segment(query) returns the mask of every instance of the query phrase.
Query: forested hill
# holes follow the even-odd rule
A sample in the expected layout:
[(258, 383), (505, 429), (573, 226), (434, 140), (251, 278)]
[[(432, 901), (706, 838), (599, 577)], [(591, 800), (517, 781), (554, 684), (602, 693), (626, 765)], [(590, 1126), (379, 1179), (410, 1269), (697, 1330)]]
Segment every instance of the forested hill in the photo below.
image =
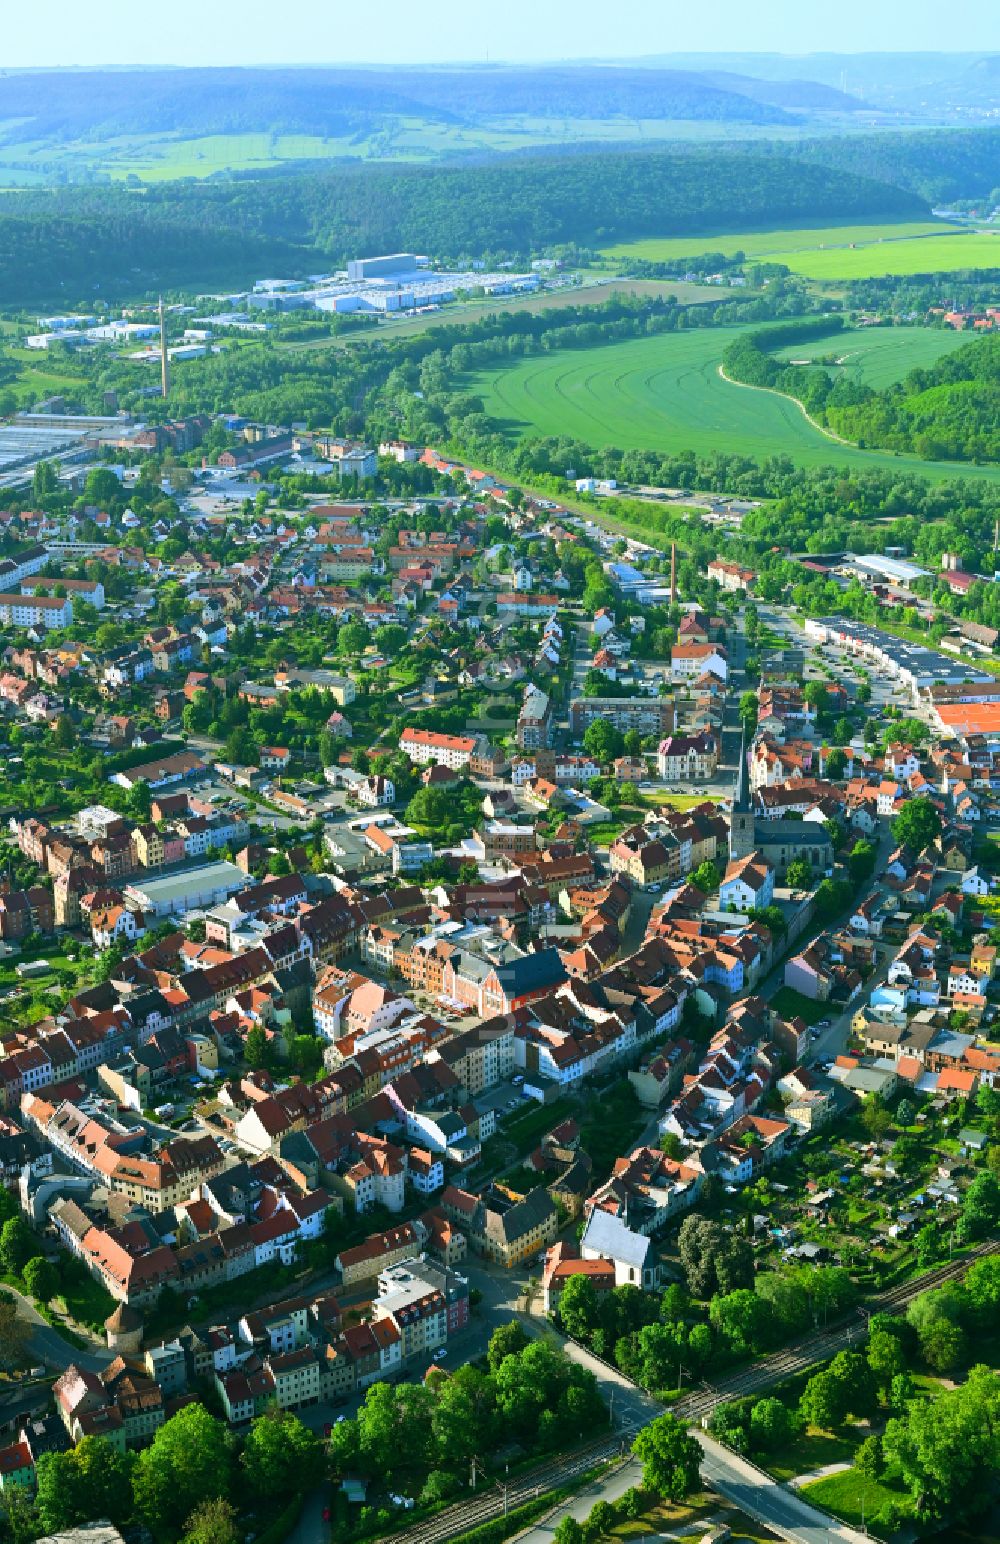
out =
[[(902, 381), (879, 391), (857, 380), (838, 364), (837, 334), (843, 325), (841, 317), (821, 316), (772, 325), (738, 335), (726, 348), (722, 361), (728, 377), (745, 384), (777, 390), (800, 400), (811, 415), (854, 444), (916, 454), (928, 461), (1000, 462), (1000, 335), (987, 334), (944, 356), (931, 367), (913, 369)], [(831, 344), (825, 362), (807, 365), (778, 358), (775, 351), (828, 336)]]
[(837, 406), (831, 397), (826, 419), (837, 432), (856, 442), (912, 451), (932, 461), (945, 459), (990, 462), (1000, 461), (1000, 336), (985, 335), (939, 360), (932, 368), (912, 370), (903, 381), (878, 394), (857, 393), (862, 400)]
[(710, 234), (723, 229), (821, 219), (904, 218), (925, 215), (928, 207), (917, 195), (851, 174), (754, 152), (702, 150), (513, 157), (473, 166), (399, 167), (358, 166), (293, 177), (154, 185), (147, 189), (75, 187), (6, 195), (0, 203), (0, 292), (7, 304), (85, 300), (95, 292), (136, 294), (191, 285), (244, 284), (267, 268), (294, 276), (341, 264), (350, 257), (378, 251), (413, 250), (444, 258), (484, 257), (521, 259), (544, 246), (626, 238), (647, 233)]
[(965, 129), (944, 129), (902, 134), (876, 133), (767, 143), (765, 153), (807, 164), (818, 164), (908, 190), (936, 205), (958, 198), (983, 198), (1000, 184), (1000, 127), (981, 127)]
[[(372, 68), (214, 68), (103, 72), (65, 71), (0, 76), (0, 121), (6, 142), (97, 140), (121, 135), (165, 133), (195, 135), (253, 132), (335, 135), (368, 130), (395, 114), (455, 125), (520, 115), (547, 118), (694, 120), (770, 125), (797, 123), (781, 103), (796, 109), (811, 107), (817, 89), (809, 82), (791, 83), (779, 94), (763, 83), (732, 76), (728, 81), (691, 71), (577, 65), (557, 66), (387, 70)], [(824, 110), (858, 111), (863, 104), (836, 92), (820, 96)]]

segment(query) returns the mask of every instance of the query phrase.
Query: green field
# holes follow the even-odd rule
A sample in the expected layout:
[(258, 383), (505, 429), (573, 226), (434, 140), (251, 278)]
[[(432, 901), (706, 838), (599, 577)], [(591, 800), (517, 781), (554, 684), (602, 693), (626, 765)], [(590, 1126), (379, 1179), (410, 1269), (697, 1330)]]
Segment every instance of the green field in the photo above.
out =
[(302, 341), (277, 341), (277, 348), (294, 351), (342, 348), (370, 342), (373, 336), (392, 339), (423, 334), (431, 328), (463, 327), (484, 316), (524, 312), (532, 313), (605, 304), (612, 296), (628, 295), (647, 300), (673, 296), (681, 306), (715, 304), (721, 299), (744, 298), (748, 291), (724, 287), (712, 287), (680, 280), (624, 280), (600, 283), (586, 282), (577, 287), (547, 290), (531, 295), (468, 299), (417, 315), (391, 315), (379, 321), (376, 329), (362, 327), (333, 338), (324, 337)]
[(102, 147), (101, 155), (113, 177), (135, 175), (146, 181), (207, 177), (224, 170), (247, 171), (270, 169), (285, 162), (329, 157), (347, 154), (347, 142), (306, 135), (273, 135), (266, 133), (247, 133), (236, 135), (220, 135), (178, 140), (119, 142), (110, 153)]
[(973, 229), (940, 221), (804, 227), (766, 232), (743, 232), (716, 236), (649, 238), (604, 249), (607, 257), (658, 262), (674, 261), (716, 251), (730, 257), (741, 250), (747, 257), (783, 264), (803, 277), (823, 281), (950, 271), (959, 269), (1000, 267), (1000, 232)]
[(807, 225), (767, 231), (746, 231), (720, 235), (648, 238), (603, 249), (606, 256), (663, 262), (690, 257), (706, 252), (718, 252), (730, 257), (741, 250), (748, 257), (771, 258), (773, 253), (812, 252), (827, 247), (848, 247), (853, 243), (873, 244), (889, 240), (923, 237), (963, 229), (958, 226), (936, 221), (873, 223), (850, 225)]
[(866, 1480), (852, 1468), (801, 1485), (800, 1493), (803, 1499), (827, 1509), (856, 1529), (866, 1520), (872, 1521), (883, 1507), (891, 1505), (905, 1507), (910, 1499), (901, 1479), (893, 1473), (878, 1481)]
[(612, 118), (596, 119), (503, 115), (476, 123), (441, 122), (435, 117), (405, 116), (389, 112), (340, 135), (272, 134), (266, 131), (198, 136), (163, 133), (122, 135), (97, 142), (81, 139), (55, 144), (51, 141), (0, 140), (0, 188), (51, 182), (55, 173), (77, 174), (83, 167), (119, 179), (131, 176), (146, 182), (185, 178), (205, 178), (223, 171), (255, 171), (310, 160), (386, 160), (421, 163), (458, 155), (503, 153), (527, 149), (562, 148), (570, 144), (617, 146), (667, 144), (678, 141), (711, 142), (791, 136), (791, 132), (769, 126), (696, 120)]
[(1000, 268), (1000, 232), (968, 231), (963, 233), (923, 237), (856, 247), (831, 248), (806, 252), (787, 251), (774, 253), (772, 260), (784, 264), (803, 277), (816, 280), (848, 280), (972, 269)]
[[(889, 468), (941, 478), (962, 475), (1000, 479), (1000, 468), (926, 462), (914, 457), (842, 446), (809, 421), (797, 403), (779, 394), (729, 383), (719, 375), (719, 364), (726, 345), (741, 328), (705, 328), (580, 350), (566, 350), (467, 375), (463, 386), (482, 397), (486, 412), (501, 422), (509, 435), (529, 434), (569, 436), (598, 448), (688, 450), (703, 455), (721, 451), (755, 456), (787, 455), (804, 465), (838, 464), (854, 469)], [(905, 347), (898, 346), (898, 375), (909, 369)], [(909, 337), (918, 351), (926, 347), (916, 328)]]
[(969, 335), (950, 330), (894, 327), (853, 329), (776, 351), (775, 357), (795, 362), (835, 360), (835, 365), (827, 365), (832, 375), (837, 369), (880, 391), (899, 380), (912, 368), (932, 366), (941, 357), (968, 343)]

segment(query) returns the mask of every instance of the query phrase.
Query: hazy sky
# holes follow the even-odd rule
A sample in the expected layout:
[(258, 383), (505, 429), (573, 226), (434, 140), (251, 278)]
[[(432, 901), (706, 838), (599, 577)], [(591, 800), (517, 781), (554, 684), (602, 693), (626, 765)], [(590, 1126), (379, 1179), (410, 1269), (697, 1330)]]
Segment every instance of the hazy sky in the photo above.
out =
[(223, 64), (520, 60), (595, 58), (716, 49), (784, 52), (959, 49), (968, 51), (1000, 49), (996, 0), (851, 0), (826, 5), (810, 0), (710, 0), (706, 5), (684, 0), (377, 0), (365, 6), (349, 0), (301, 0), (286, 9), (269, 0), (244, 0), (224, 6), (217, 0), (172, 0), (169, 5), (143, 4), (138, 0), (37, 0), (4, 6), (0, 67), (129, 64)]

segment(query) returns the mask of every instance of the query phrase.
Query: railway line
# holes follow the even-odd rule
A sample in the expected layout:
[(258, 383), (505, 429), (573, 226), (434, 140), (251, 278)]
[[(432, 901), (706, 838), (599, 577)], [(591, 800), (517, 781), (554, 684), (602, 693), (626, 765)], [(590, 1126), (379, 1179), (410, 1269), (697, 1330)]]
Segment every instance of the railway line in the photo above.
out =
[[(705, 1383), (672, 1405), (673, 1413), (693, 1424), (704, 1424), (716, 1406), (726, 1400), (761, 1392), (863, 1340), (867, 1319), (872, 1313), (902, 1309), (920, 1293), (961, 1277), (975, 1260), (1000, 1252), (1000, 1239), (984, 1242), (968, 1254), (871, 1298), (851, 1315), (801, 1338), (779, 1351), (712, 1384)], [(627, 1427), (540, 1463), (507, 1482), (488, 1481), (481, 1492), (451, 1506), (435, 1516), (394, 1537), (395, 1544), (440, 1544), (561, 1486), (596, 1467), (619, 1458), (643, 1420), (630, 1420)], [(567, 1353), (574, 1354), (573, 1342), (567, 1342)], [(650, 1396), (642, 1397), (652, 1405)]]
[(547, 1492), (553, 1491), (591, 1469), (622, 1456), (623, 1441), (621, 1435), (608, 1435), (531, 1468), (505, 1483), (492, 1480), (485, 1483), (481, 1493), (455, 1505), (409, 1530), (394, 1535), (395, 1544), (436, 1544), (506, 1513)]

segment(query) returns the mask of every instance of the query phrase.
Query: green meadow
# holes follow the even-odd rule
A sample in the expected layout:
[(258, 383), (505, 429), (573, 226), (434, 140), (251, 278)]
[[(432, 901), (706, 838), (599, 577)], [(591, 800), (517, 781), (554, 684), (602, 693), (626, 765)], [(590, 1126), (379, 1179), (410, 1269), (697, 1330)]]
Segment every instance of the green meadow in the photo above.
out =
[(678, 261), (712, 251), (730, 257), (741, 251), (750, 259), (779, 263), (808, 279), (826, 282), (1000, 266), (1000, 232), (935, 221), (833, 226), (805, 226), (761, 232), (740, 232), (714, 236), (647, 238), (606, 248), (603, 255), (626, 262), (631, 259), (653, 262)]
[(850, 375), (879, 391), (901, 379), (913, 368), (932, 366), (943, 356), (968, 343), (968, 335), (953, 330), (912, 327), (870, 328), (847, 329), (830, 337), (790, 346), (776, 352), (776, 358), (799, 362), (821, 360), (828, 369)]
[(604, 249), (604, 256), (660, 262), (671, 261), (710, 252), (718, 252), (728, 257), (742, 251), (748, 258), (771, 259), (774, 254), (793, 252), (809, 253), (827, 248), (844, 248), (855, 244), (866, 247), (886, 242), (923, 238), (948, 232), (963, 232), (963, 227), (935, 221), (870, 223), (846, 225), (821, 224), (711, 235), (655, 237), (618, 244)]
[[(786, 454), (802, 465), (836, 464), (860, 470), (875, 467), (911, 471), (943, 479), (961, 475), (1000, 479), (1000, 468), (926, 462), (912, 456), (859, 449), (838, 443), (808, 419), (797, 402), (780, 394), (728, 382), (720, 374), (721, 353), (740, 328), (705, 328), (586, 349), (561, 351), (466, 375), (463, 386), (481, 396), (486, 412), (501, 422), (509, 435), (567, 436), (592, 445), (709, 454), (720, 451), (763, 457)], [(928, 362), (928, 336), (924, 329), (901, 329), (887, 334), (878, 359), (872, 342), (868, 368), (880, 373), (882, 383), (903, 376), (913, 363)], [(845, 339), (821, 340), (820, 353), (842, 351)], [(936, 343), (947, 335), (933, 333)]]

